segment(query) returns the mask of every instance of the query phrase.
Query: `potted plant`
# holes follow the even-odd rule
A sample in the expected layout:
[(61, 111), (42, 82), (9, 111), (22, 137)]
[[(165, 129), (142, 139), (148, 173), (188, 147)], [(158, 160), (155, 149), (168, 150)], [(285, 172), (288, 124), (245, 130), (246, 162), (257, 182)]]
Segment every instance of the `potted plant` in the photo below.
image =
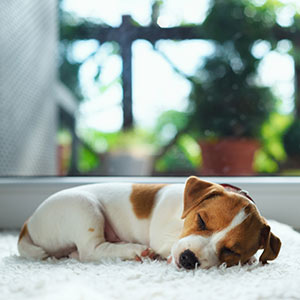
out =
[[(138, 128), (130, 130), (107, 133), (103, 133), (93, 129), (86, 129), (81, 132), (81, 135), (85, 137), (85, 142), (94, 153), (97, 153), (98, 159), (94, 162), (94, 154), (90, 153), (84, 153), (83, 161), (80, 162), (81, 170), (85, 170), (88, 174), (99, 175), (122, 176), (148, 176), (152, 174), (153, 168), (153, 156), (155, 152), (155, 138), (150, 132)], [(86, 160), (91, 160), (90, 162)]]
[(208, 36), (212, 37), (215, 50), (213, 54), (205, 60), (192, 82), (192, 91), (190, 96), (191, 128), (198, 139), (201, 148), (203, 161), (201, 171), (204, 175), (253, 175), (252, 161), (255, 153), (260, 146), (259, 140), (261, 127), (275, 107), (275, 101), (269, 89), (258, 85), (255, 80), (259, 59), (252, 54), (251, 50), (260, 35), (266, 37), (266, 26), (257, 21), (259, 17), (253, 18), (246, 14), (250, 2), (230, 0), (224, 1), (216, 0), (203, 26)]
[(154, 137), (149, 133), (141, 129), (134, 129), (118, 133), (117, 138), (111, 144), (107, 152), (103, 156), (103, 162), (106, 175), (123, 176), (151, 176), (153, 169), (154, 141)]

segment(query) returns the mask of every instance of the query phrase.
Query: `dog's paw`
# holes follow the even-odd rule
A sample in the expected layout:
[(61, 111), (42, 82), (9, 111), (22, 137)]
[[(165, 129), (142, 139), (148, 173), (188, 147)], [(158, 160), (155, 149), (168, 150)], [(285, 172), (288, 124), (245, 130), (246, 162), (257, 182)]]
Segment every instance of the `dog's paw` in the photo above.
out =
[(132, 260), (141, 261), (142, 254), (148, 247), (144, 245), (127, 243), (125, 244), (121, 244), (120, 246), (122, 250), (122, 252), (118, 255), (121, 259), (128, 260)]
[(135, 259), (137, 261), (142, 262), (144, 258), (145, 259), (149, 259), (148, 258), (152, 260), (159, 260), (163, 258), (159, 257), (161, 256), (157, 254), (150, 248), (149, 248), (145, 249), (145, 250), (141, 252), (141, 254), (136, 256)]
[(159, 254), (155, 253), (151, 248), (147, 248), (146, 250), (141, 253), (141, 256), (146, 258), (150, 258), (152, 260), (161, 260), (162, 258)]

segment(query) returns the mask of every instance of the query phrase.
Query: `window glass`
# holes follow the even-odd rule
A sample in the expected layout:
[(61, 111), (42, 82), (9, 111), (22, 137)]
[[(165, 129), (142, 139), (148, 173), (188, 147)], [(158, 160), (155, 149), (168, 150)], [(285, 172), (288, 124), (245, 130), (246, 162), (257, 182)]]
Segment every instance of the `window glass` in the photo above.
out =
[(0, 176), (56, 175), (175, 176), (195, 174), (210, 176), (272, 175), (298, 175), (300, 171), (300, 52), (299, 48), (300, 24), (300, 6), (298, 0), (184, 0), (112, 0), (108, 2), (100, 0), (64, 0), (48, 3), (34, 0), (31, 7), (18, 3), (0, 4), (0, 28), (3, 47), (0, 51), (0, 104)]

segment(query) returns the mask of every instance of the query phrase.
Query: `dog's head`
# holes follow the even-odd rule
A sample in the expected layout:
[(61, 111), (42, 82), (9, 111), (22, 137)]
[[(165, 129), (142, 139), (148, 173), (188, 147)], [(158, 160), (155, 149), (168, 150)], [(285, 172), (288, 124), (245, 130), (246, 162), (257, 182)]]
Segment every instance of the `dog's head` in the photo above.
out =
[(184, 207), (182, 217), (184, 220), (184, 225), (179, 241), (173, 245), (172, 252), (173, 261), (180, 267), (191, 269), (195, 268), (197, 265), (202, 268), (208, 268), (224, 263), (228, 266), (247, 263), (257, 251), (259, 249), (264, 249), (259, 259), (263, 263), (276, 258), (280, 250), (281, 244), (280, 239), (270, 232), (270, 228), (266, 221), (257, 210), (256, 206), (244, 192), (201, 180), (196, 177), (189, 177), (186, 183), (184, 194)]

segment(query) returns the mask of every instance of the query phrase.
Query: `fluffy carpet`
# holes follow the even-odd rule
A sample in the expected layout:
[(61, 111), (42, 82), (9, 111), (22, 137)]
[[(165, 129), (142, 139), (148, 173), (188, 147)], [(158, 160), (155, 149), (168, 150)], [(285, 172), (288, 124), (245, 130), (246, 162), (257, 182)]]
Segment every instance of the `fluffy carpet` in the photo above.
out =
[(264, 267), (257, 263), (251, 266), (237, 266), (227, 269), (223, 267), (206, 270), (199, 269), (194, 271), (177, 270), (173, 265), (169, 265), (165, 262), (153, 261), (145, 261), (144, 263), (119, 261), (104, 261), (100, 263), (80, 263), (74, 260), (66, 259), (59, 260), (49, 259), (45, 261), (31, 261), (18, 257), (16, 248), (17, 238), (17, 232), (0, 232), (0, 299), (6, 300), (21, 299), (56, 299), (73, 300), (86, 299), (90, 300), (99, 299), (131, 299), (149, 299), (153, 300), (160, 299), (223, 299), (300, 299), (300, 234), (295, 231), (288, 226), (274, 221), (269, 221), (273, 232), (281, 238), (282, 249), (278, 258)]

